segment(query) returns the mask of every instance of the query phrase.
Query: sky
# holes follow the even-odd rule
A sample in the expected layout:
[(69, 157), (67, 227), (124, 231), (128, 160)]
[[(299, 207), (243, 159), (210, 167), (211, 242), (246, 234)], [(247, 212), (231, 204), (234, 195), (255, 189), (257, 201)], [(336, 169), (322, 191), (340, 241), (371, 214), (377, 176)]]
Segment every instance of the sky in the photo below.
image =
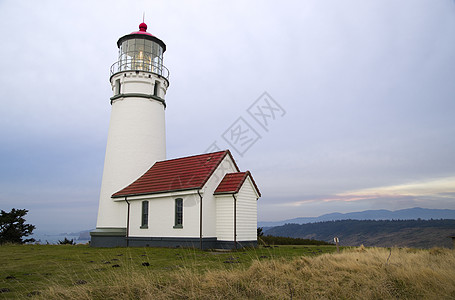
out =
[[(109, 122), (111, 89), (109, 81), (109, 68), (117, 59), (118, 49), (116, 43), (121, 36), (137, 30), (144, 13), (149, 32), (166, 42), (164, 64), (170, 71), (166, 113), (167, 158), (174, 158), (203, 153), (212, 149), (230, 149), (240, 169), (250, 170), (262, 194), (258, 204), (258, 221), (273, 221), (338, 212), (342, 213), (372, 209), (394, 210), (413, 207), (455, 209), (455, 2), (451, 0), (385, 0), (227, 1), (70, 1), (0, 0), (0, 89), (0, 209), (28, 208), (27, 221), (42, 231), (70, 232), (95, 228)], [(243, 143), (230, 134), (233, 128), (248, 128), (250, 135)]]

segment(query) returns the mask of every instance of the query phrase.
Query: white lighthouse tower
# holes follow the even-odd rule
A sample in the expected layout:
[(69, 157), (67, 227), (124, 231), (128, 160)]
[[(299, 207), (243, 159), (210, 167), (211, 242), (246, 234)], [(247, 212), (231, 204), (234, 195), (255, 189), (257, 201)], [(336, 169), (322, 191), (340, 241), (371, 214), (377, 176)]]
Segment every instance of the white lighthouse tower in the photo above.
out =
[(96, 230), (91, 233), (93, 242), (97, 243), (101, 241), (104, 245), (120, 246), (118, 237), (125, 237), (127, 225), (127, 200), (111, 199), (112, 194), (123, 188), (145, 173), (156, 161), (166, 160), (165, 123), (165, 96), (169, 83), (169, 72), (163, 64), (163, 54), (167, 48), (164, 42), (146, 31), (148, 26), (144, 23), (140, 23), (138, 31), (126, 35), (120, 38), (117, 43), (119, 49), (118, 60), (112, 66), (110, 72), (110, 81), (114, 95), (110, 98), (111, 108), (111, 115), (100, 196)]

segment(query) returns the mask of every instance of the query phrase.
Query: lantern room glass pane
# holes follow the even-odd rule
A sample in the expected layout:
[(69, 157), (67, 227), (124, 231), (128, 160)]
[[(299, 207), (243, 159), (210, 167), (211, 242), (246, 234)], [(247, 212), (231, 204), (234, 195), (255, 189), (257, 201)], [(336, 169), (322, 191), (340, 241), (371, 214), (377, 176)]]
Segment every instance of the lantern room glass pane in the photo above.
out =
[(135, 46), (137, 48), (133, 51), (144, 51), (144, 40), (142, 39), (135, 39)]
[(163, 71), (163, 50), (160, 45), (150, 40), (142, 38), (134, 38), (123, 41), (119, 48), (118, 71), (133, 70), (141, 70), (151, 72), (162, 75)]
[(151, 53), (152, 51), (152, 41), (148, 40), (143, 41), (145, 42), (145, 51), (146, 51)]
[(121, 46), (122, 50), (121, 49), (122, 53), (123, 54), (127, 52), (128, 41), (124, 41), (122, 44), (122, 48)]

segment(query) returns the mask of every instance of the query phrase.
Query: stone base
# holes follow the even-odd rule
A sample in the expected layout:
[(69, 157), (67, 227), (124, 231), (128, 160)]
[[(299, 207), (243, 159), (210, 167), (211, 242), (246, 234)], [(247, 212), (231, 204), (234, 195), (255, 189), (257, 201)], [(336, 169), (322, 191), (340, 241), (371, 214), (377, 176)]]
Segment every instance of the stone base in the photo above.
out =
[[(181, 247), (184, 248), (201, 248), (201, 242), (199, 238), (187, 238), (165, 237), (132, 237), (126, 238), (126, 229), (118, 228), (110, 228), (108, 229), (104, 228), (102, 229), (97, 229), (91, 232), (91, 241), (90, 245), (93, 247), (158, 247), (177, 248)], [(211, 238), (202, 238), (202, 249), (235, 249), (235, 245), (233, 241), (220, 241), (216, 237)], [(237, 241), (237, 249), (252, 247), (257, 247), (257, 241)]]
[[(201, 248), (201, 242), (199, 238), (187, 238), (165, 237), (129, 237), (128, 242), (128, 246), (135, 247), (157, 247), (180, 248), (178, 247), (187, 248)], [(216, 246), (217, 240), (216, 238), (202, 238), (202, 249), (212, 249)]]
[[(248, 248), (256, 248), (258, 245), (257, 240), (252, 240), (250, 241), (237, 241), (237, 249)], [(225, 241), (217, 240), (217, 245), (216, 249), (236, 249), (234, 241)]]
[(91, 232), (90, 233), (91, 239), (90, 243), (91, 247), (127, 247), (125, 236), (126, 236), (126, 228), (98, 228)]

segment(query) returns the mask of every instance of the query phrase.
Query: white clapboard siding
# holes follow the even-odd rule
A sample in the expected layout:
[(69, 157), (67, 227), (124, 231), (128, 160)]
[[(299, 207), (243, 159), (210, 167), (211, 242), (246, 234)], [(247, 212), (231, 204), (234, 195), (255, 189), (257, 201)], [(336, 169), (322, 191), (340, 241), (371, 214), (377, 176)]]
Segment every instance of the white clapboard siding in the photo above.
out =
[(227, 241), (234, 241), (234, 204), (233, 206), (234, 200), (232, 195), (222, 195), (215, 198), (216, 204), (216, 214), (217, 218), (216, 223), (216, 232), (218, 240)]
[(236, 197), (237, 197), (237, 241), (248, 241), (257, 240), (257, 196), (255, 192), (254, 188), (249, 177), (245, 181)]
[[(236, 223), (237, 241), (253, 241), (257, 240), (257, 195), (249, 176), (236, 195), (237, 202)], [(216, 217), (217, 215), (216, 228), (217, 236), (218, 240), (229, 241), (234, 241), (234, 200), (231, 194), (227, 195), (220, 195), (215, 198), (217, 206), (216, 209)]]
[[(217, 237), (217, 232), (216, 228), (217, 220), (217, 199), (213, 194), (219, 184), (224, 177), (226, 173), (238, 172), (234, 163), (231, 159), (229, 155), (226, 156), (215, 171), (207, 182), (203, 189), (203, 237)], [(229, 196), (232, 200), (232, 196)]]

